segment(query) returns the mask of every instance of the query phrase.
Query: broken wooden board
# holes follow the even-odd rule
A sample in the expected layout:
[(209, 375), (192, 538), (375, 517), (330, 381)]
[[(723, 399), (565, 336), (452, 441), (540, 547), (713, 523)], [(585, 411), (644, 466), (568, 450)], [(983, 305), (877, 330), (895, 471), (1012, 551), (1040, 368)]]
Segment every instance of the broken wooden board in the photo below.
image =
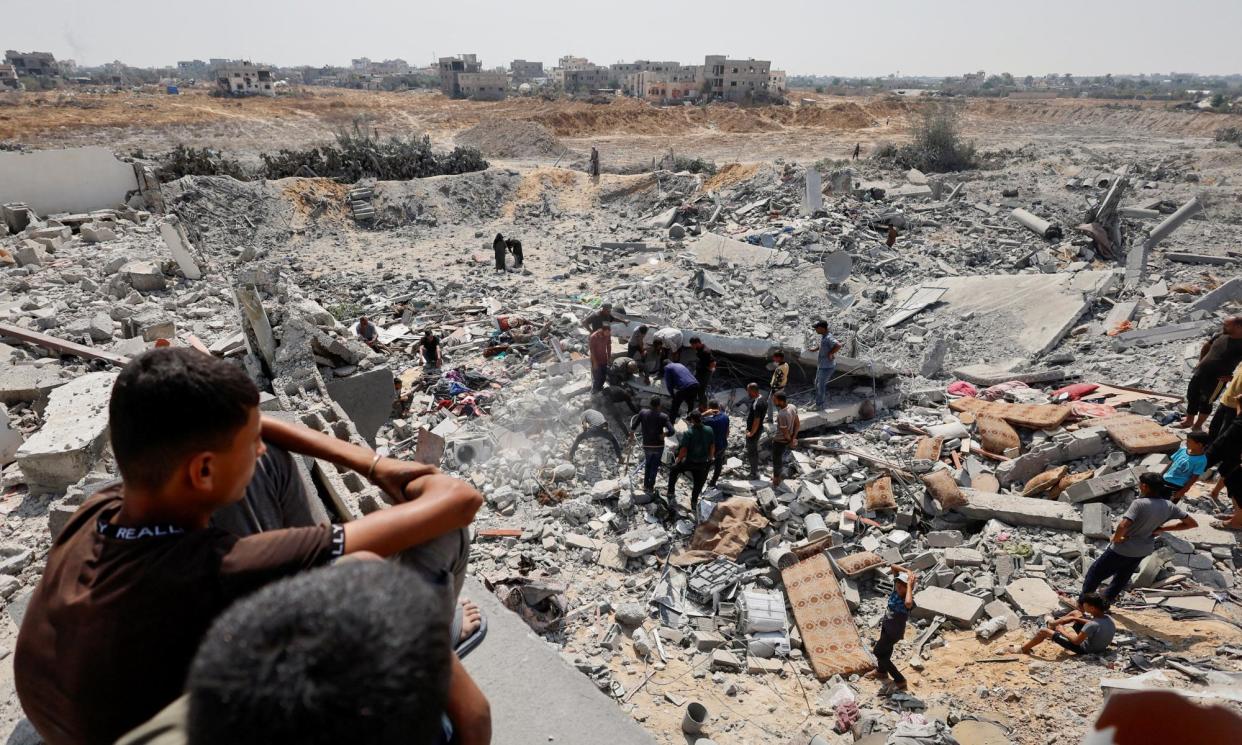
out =
[(36, 345), (55, 352), (80, 357), (87, 360), (96, 359), (106, 361), (118, 366), (123, 366), (128, 363), (130, 358), (97, 348), (87, 346), (34, 331), (5, 323), (0, 323), (0, 338), (9, 338)]
[(827, 556), (821, 553), (782, 570), (782, 578), (803, 642), (803, 646), (818, 680), (825, 681), (838, 674), (844, 676), (868, 671), (874, 667), (874, 661), (863, 642)]

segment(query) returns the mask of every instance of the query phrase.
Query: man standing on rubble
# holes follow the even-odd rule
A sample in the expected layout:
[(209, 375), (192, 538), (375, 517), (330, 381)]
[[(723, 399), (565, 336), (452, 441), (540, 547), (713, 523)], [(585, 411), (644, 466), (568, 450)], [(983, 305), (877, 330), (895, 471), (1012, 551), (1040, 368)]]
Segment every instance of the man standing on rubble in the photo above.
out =
[(817, 372), (815, 380), (816, 396), (816, 408), (821, 411), (825, 408), (827, 399), (827, 388), (835, 373), (835, 356), (842, 346), (840, 342), (828, 333), (828, 323), (824, 320), (819, 320), (814, 325), (814, 330), (819, 336), (819, 345), (814, 351), (818, 352)]
[(630, 319), (623, 314), (613, 312), (613, 306), (611, 302), (605, 302), (601, 305), (599, 310), (587, 315), (582, 321), (582, 325), (589, 333), (602, 328), (611, 333), (611, 323), (626, 322)]
[(729, 417), (717, 401), (713, 400), (703, 405), (702, 416), (703, 423), (712, 429), (715, 439), (715, 453), (712, 463), (713, 468), (711, 477), (708, 483), (712, 488), (716, 486), (727, 456), (727, 445), (730, 422)]
[(753, 481), (759, 479), (758, 465), (759, 459), (759, 444), (767, 414), (769, 405), (767, 399), (761, 393), (759, 384), (751, 381), (746, 388), (748, 399), (746, 403), (747, 407), (745, 446), (749, 469), (749, 478)]
[(1201, 429), (1211, 410), (1212, 404), (1223, 385), (1242, 361), (1242, 316), (1230, 316), (1223, 321), (1222, 329), (1205, 342), (1201, 348), (1199, 358), (1188, 385), (1186, 397), (1186, 417), (1175, 426), (1182, 428)]
[(644, 455), (644, 490), (647, 494), (658, 497), (655, 487), (659, 467), (663, 455), (665, 438), (673, 436), (675, 431), (668, 415), (663, 412), (661, 399), (657, 396), (652, 396), (648, 406), (632, 418), (630, 422), (631, 431), (638, 429), (641, 433), (641, 439)]
[(611, 335), (606, 325), (591, 332), (588, 341), (588, 346), (592, 377), (592, 393), (598, 393), (603, 390), (611, 355)]
[(663, 369), (663, 377), (667, 392), (672, 399), (671, 412), (671, 418), (677, 419), (680, 412), (681, 404), (685, 404), (688, 412), (697, 413), (694, 409), (694, 405), (698, 398), (700, 389), (698, 381), (684, 365), (678, 362), (668, 362)]
[(711, 349), (710, 351), (698, 336), (690, 338), (689, 343), (696, 353), (695, 372), (695, 377), (699, 384), (698, 403), (701, 407), (706, 404), (708, 387), (716, 369), (717, 364)]
[(493, 241), (492, 247), (493, 247), (495, 262), (495, 269), (498, 273), (507, 271), (506, 264), (506, 253), (507, 247), (505, 239), (501, 233), (497, 233)]
[(690, 502), (692, 519), (698, 523), (698, 500), (706, 481), (710, 465), (715, 456), (715, 435), (712, 429), (703, 424), (702, 415), (695, 409), (689, 413), (689, 428), (682, 436), (674, 465), (670, 471), (667, 489), (668, 521), (675, 522), (677, 518), (677, 502), (675, 488), (678, 477), (681, 473), (689, 472), (692, 479), (692, 489)]
[[(1105, 579), (1113, 578), (1101, 597), (1110, 606), (1124, 590), (1143, 559), (1155, 551), (1155, 536), (1163, 532), (1181, 531), (1197, 527), (1197, 522), (1183, 507), (1170, 501), (1171, 489), (1160, 473), (1146, 472), (1140, 476), (1140, 497), (1133, 500), (1119, 522), (1107, 548), (1089, 567), (1084, 578), (1079, 600), (1080, 609), (1086, 596), (1095, 592)], [(1172, 519), (1177, 523), (1166, 525)]]
[(797, 447), (797, 437), (800, 427), (800, 421), (797, 410), (793, 405), (788, 403), (785, 392), (773, 394), (772, 401), (778, 412), (776, 416), (777, 431), (772, 441), (772, 451), (773, 471), (772, 484), (774, 488), (780, 485), (784, 476), (784, 457), (787, 450)]

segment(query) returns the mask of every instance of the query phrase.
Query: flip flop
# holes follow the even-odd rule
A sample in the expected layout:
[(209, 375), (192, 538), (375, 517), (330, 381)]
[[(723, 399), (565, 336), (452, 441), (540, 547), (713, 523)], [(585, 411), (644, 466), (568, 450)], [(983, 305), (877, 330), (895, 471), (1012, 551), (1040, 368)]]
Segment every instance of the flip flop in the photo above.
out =
[(1214, 529), (1236, 532), (1242, 532), (1242, 526), (1232, 526), (1221, 520), (1213, 520), (1210, 524)]
[[(463, 659), (467, 654), (479, 646), (485, 638), (488, 628), (486, 615), (480, 610), (480, 624), (478, 629), (465, 639), (455, 644), (454, 651), (459, 659)], [(459, 638), (464, 620), (464, 607), (458, 602), (450, 627), (450, 638)]]

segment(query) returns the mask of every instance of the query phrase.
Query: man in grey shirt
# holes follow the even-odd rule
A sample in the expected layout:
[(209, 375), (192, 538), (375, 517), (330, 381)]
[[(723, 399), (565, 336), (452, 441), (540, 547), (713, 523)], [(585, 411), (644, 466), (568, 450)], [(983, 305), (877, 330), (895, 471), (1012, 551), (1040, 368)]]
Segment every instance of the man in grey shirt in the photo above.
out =
[[(1196, 527), (1197, 523), (1183, 507), (1170, 501), (1171, 489), (1160, 474), (1148, 472), (1140, 476), (1140, 497), (1133, 501), (1119, 522), (1108, 548), (1095, 560), (1086, 573), (1079, 599), (1080, 608), (1085, 596), (1096, 591), (1105, 579), (1112, 578), (1106, 590), (1101, 594), (1106, 603), (1111, 604), (1126, 587), (1142, 560), (1155, 550), (1155, 535), (1162, 532), (1186, 530)], [(1179, 520), (1171, 525), (1165, 525), (1169, 520)]]

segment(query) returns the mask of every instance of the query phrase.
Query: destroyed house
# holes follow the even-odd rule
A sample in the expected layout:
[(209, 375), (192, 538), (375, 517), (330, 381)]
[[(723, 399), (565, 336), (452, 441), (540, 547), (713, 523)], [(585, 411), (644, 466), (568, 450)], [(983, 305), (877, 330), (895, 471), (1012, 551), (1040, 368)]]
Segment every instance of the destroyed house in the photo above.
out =
[(462, 73), (458, 75), (458, 88), (460, 97), (476, 100), (498, 101), (503, 100), (506, 96), (508, 85), (508, 74), (501, 72), (479, 72), (475, 73)]
[(481, 63), (476, 54), (466, 54), (453, 57), (443, 57), (438, 59), (438, 67), (440, 79), (440, 90), (446, 96), (452, 98), (459, 98), (463, 96), (460, 78), (463, 73), (481, 73)]
[(242, 96), (252, 95), (275, 96), (274, 81), (270, 68), (263, 66), (259, 66), (249, 62), (243, 62), (238, 64), (219, 68), (216, 72), (218, 90), (227, 95)]
[(764, 60), (739, 60), (729, 59), (722, 55), (706, 55), (704, 65), (704, 77), (708, 85), (708, 92), (714, 97), (733, 102), (745, 102), (769, 91), (771, 80), (771, 62)]
[(57, 77), (61, 73), (53, 54), (45, 52), (37, 52), (23, 53), (8, 49), (5, 54), (5, 62), (13, 67), (18, 77)]
[(0, 64), (0, 87), (17, 88), (22, 87), (16, 71), (13, 65), (7, 64)]

